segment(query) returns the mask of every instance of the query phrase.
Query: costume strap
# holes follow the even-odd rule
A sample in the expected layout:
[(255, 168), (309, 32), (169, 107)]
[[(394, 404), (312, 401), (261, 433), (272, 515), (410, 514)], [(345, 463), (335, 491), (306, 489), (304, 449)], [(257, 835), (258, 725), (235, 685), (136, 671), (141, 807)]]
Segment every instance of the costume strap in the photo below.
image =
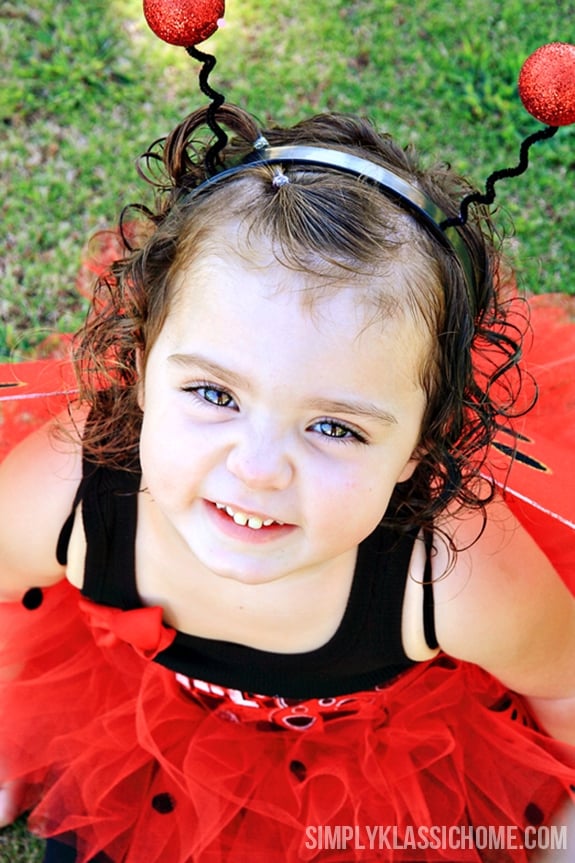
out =
[(423, 581), (423, 614), (424, 638), (427, 645), (430, 649), (437, 649), (439, 645), (437, 638), (435, 626), (435, 612), (433, 588), (432, 569), (433, 542), (434, 536), (432, 530), (426, 529), (424, 533), (425, 561)]

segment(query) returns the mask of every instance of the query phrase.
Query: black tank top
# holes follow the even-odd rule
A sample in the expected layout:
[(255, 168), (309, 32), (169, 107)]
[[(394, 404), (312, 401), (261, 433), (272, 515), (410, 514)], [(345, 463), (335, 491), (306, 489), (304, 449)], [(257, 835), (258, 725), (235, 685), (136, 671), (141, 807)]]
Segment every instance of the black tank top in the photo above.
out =
[[(298, 699), (330, 697), (368, 689), (388, 681), (414, 664), (406, 655), (402, 647), (401, 622), (403, 599), (409, 563), (417, 531), (399, 534), (382, 524), (360, 544), (351, 588), (345, 612), (334, 635), (320, 648), (307, 652), (288, 654), (270, 652), (234, 643), (178, 632), (174, 642), (156, 657), (156, 661), (179, 673), (225, 687), (258, 694)], [(136, 585), (135, 545), (140, 474), (86, 464), (74, 507), (81, 501), (87, 548), (82, 594), (95, 602), (125, 610), (143, 607)], [(57, 552), (59, 562), (64, 566), (74, 517), (74, 510), (60, 533)], [(432, 601), (428, 590), (424, 604), (426, 639), (430, 647), (435, 647)]]

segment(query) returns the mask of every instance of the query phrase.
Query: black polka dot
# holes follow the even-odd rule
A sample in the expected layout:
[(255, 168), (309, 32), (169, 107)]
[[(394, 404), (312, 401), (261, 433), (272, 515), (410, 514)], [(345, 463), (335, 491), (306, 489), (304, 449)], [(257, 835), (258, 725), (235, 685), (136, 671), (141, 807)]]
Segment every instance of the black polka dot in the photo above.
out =
[(176, 804), (174, 798), (169, 793), (165, 792), (154, 795), (152, 802), (152, 807), (160, 814), (170, 814), (175, 808)]
[(456, 661), (447, 656), (441, 655), (435, 662), (436, 665), (440, 667), (449, 669), (453, 669), (457, 667)]
[(25, 594), (22, 600), (23, 606), (28, 610), (34, 610), (40, 607), (43, 601), (43, 591), (39, 588), (30, 588)]
[(525, 811), (525, 815), (528, 821), (531, 825), (538, 826), (543, 823), (544, 819), (544, 814), (540, 808), (535, 803), (531, 802), (526, 806)]
[(492, 711), (499, 712), (503, 712), (507, 710), (512, 704), (512, 700), (509, 695), (505, 694), (498, 701), (492, 704), (490, 708)]
[(292, 760), (290, 763), (289, 768), (298, 781), (303, 782), (307, 775), (307, 769), (304, 763), (298, 760)]

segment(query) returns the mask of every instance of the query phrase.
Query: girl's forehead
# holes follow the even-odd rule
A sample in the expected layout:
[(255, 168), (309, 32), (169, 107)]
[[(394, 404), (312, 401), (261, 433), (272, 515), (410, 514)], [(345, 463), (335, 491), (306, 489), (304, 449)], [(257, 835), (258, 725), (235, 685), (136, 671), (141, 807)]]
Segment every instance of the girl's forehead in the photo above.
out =
[[(304, 330), (311, 320), (317, 333), (332, 330), (335, 324), (347, 344), (370, 337), (392, 339), (403, 349), (419, 356), (421, 368), (427, 367), (429, 357), (436, 352), (436, 327), (427, 307), (437, 288), (430, 283), (430, 272), (423, 267), (418, 255), (373, 255), (378, 264), (331, 260), (302, 249), (295, 258), (267, 229), (255, 230), (251, 220), (238, 217), (224, 217), (205, 225), (187, 244), (189, 254), (179, 256), (179, 266), (173, 273), (170, 301), (166, 323), (183, 332), (189, 331), (189, 321), (201, 314), (210, 327), (221, 331), (225, 321), (242, 317), (248, 304), (263, 326), (273, 326), (263, 319), (262, 310), (270, 301), (283, 310), (280, 322), (273, 322), (279, 338), (286, 338), (288, 317), (292, 329)], [(427, 296), (421, 303), (413, 298), (415, 293)], [(414, 286), (417, 282), (424, 283), (424, 292)], [(253, 339), (254, 333), (248, 331), (246, 338)]]
[(263, 231), (252, 232), (249, 225), (239, 219), (232, 219), (206, 232), (190, 247), (190, 254), (181, 258), (172, 280), (172, 298), (176, 306), (178, 302), (193, 303), (198, 301), (197, 289), (200, 284), (203, 296), (224, 279), (234, 278), (240, 291), (243, 277), (258, 281), (263, 295), (285, 295), (285, 302), (299, 301), (303, 307), (311, 311), (325, 304), (329, 305), (340, 292), (353, 294), (355, 305), (384, 317), (395, 317), (405, 311), (405, 275), (396, 261), (383, 260), (371, 265), (350, 261), (336, 261), (305, 249), (291, 250)]
[[(287, 311), (291, 309), (297, 310), (303, 319), (311, 319), (319, 327), (334, 317), (345, 316), (350, 329), (364, 328), (377, 320), (401, 318), (401, 305), (386, 285), (386, 279), (381, 275), (368, 275), (333, 267), (322, 272), (301, 269), (289, 264), (276, 255), (271, 245), (250, 249), (232, 247), (226, 243), (216, 248), (207, 248), (178, 272), (175, 278), (171, 314), (184, 316), (211, 307), (224, 317), (228, 305), (265, 305), (271, 302)], [(224, 294), (227, 301), (223, 306)]]
[(241, 343), (247, 352), (256, 343), (267, 342), (269, 350), (286, 340), (303, 345), (311, 339), (324, 342), (332, 353), (339, 350), (374, 357), (379, 362), (381, 343), (393, 348), (395, 353), (417, 358), (417, 367), (424, 366), (432, 344), (431, 334), (398, 299), (393, 274), (366, 275), (342, 270), (332, 273), (316, 274), (297, 269), (279, 260), (270, 244), (254, 249), (253, 254), (226, 241), (217, 245), (210, 244), (177, 273), (173, 298), (165, 327), (165, 335), (179, 344), (190, 344), (196, 339), (226, 344)]

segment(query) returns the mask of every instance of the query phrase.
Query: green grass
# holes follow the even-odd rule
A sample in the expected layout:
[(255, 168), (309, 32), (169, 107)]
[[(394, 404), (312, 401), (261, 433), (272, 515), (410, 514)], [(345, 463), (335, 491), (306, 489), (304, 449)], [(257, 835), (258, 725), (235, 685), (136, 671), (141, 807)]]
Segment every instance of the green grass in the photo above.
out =
[(43, 853), (44, 843), (36, 839), (30, 835), (26, 828), (25, 820), (21, 819), (16, 824), (9, 828), (0, 831), (0, 863), (40, 863)]
[[(84, 243), (94, 230), (114, 223), (122, 204), (147, 196), (133, 169), (135, 157), (203, 99), (196, 87), (197, 68), (182, 50), (161, 44), (145, 26), (138, 0), (38, 0), (34, 3), (7, 2), (0, 7), (0, 47), (6, 68), (0, 95), (0, 182), (3, 192), (0, 208), (0, 356), (22, 356), (49, 332), (75, 330), (85, 309), (74, 285)], [(231, 100), (246, 106), (264, 122), (289, 123), (309, 113), (326, 109), (367, 114), (404, 143), (414, 142), (430, 161), (444, 158), (480, 185), (491, 169), (515, 164), (521, 137), (539, 126), (523, 109), (516, 95), (516, 79), (524, 57), (545, 41), (572, 39), (573, 0), (542, 4), (537, 0), (462, 0), (456, 7), (445, 0), (393, 2), (389, 0), (228, 0), (225, 26), (205, 45), (220, 57), (212, 81)], [(511, 236), (509, 247), (516, 260), (522, 285), (529, 291), (575, 291), (571, 276), (575, 263), (575, 197), (572, 193), (575, 144), (573, 129), (563, 129), (552, 142), (537, 145), (533, 167), (523, 180), (499, 184), (500, 225)]]
[[(122, 204), (146, 198), (146, 188), (137, 178), (133, 161), (148, 145), (204, 100), (196, 86), (197, 67), (182, 50), (163, 45), (146, 28), (138, 0), (4, 0), (0, 6), (0, 51), (4, 64), (0, 103), (0, 357), (25, 357), (47, 333), (71, 331), (79, 325), (85, 306), (74, 286), (85, 240), (97, 229), (114, 224)], [(328, 110), (365, 113), (404, 144), (414, 143), (429, 161), (446, 160), (480, 186), (490, 170), (515, 164), (521, 138), (540, 126), (524, 112), (516, 93), (516, 79), (524, 58), (547, 41), (573, 41), (574, 0), (459, 0), (299, 0), (227, 0), (226, 25), (205, 46), (220, 58), (211, 81), (228, 99), (249, 108), (263, 122), (290, 123), (312, 112)], [(575, 196), (574, 192), (575, 134), (572, 127), (534, 150), (531, 169), (523, 179), (498, 185), (499, 215), (525, 291), (575, 291)], [(0, 835), (0, 861), (33, 861), (19, 830)]]

